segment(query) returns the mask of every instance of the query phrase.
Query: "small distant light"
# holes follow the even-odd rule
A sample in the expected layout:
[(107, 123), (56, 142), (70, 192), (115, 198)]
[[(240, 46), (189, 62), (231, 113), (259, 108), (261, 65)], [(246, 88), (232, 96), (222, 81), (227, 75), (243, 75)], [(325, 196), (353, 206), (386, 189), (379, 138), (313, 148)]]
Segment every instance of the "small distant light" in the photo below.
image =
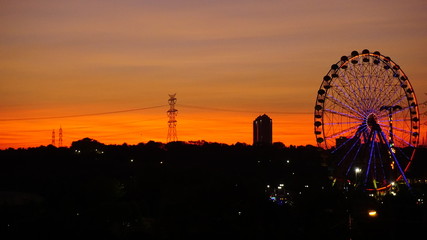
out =
[(134, 159), (131, 159), (130, 162), (134, 162)]
[(307, 188), (310, 186), (308, 185), (303, 186), (306, 188)]
[(160, 164), (163, 164), (163, 161), (160, 161)]
[(270, 188), (270, 185), (265, 186), (268, 188)]
[(239, 217), (242, 213), (240, 210), (238, 213)]
[(280, 187), (284, 187), (284, 184), (279, 184)]
[(369, 216), (372, 217), (376, 217), (377, 216), (377, 212), (374, 210), (369, 210), (368, 213)]
[(290, 160), (288, 160), (285, 162), (289, 164), (290, 162)]
[(76, 214), (76, 216), (79, 216), (80, 215), (78, 211)]

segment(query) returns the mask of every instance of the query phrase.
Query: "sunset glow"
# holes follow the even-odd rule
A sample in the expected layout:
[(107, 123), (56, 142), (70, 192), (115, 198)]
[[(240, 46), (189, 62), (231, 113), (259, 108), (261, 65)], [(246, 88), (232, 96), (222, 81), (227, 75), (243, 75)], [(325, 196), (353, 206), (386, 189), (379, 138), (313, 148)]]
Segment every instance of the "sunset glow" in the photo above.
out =
[[(427, 2), (422, 0), (396, 1), (263, 1), (198, 1), (192, 0), (174, 1), (170, 0), (150, 1), (66, 1), (58, 0), (16, 1), (0, 0), (0, 149), (50, 145), (54, 129), (58, 141), (58, 128), (63, 129), (63, 145), (68, 146), (74, 141), (88, 137), (106, 144), (134, 144), (151, 141), (166, 142), (167, 126), (168, 94), (177, 93), (177, 134), (180, 141), (201, 140), (231, 144), (239, 142), (252, 144), (252, 120), (265, 113), (273, 120), (273, 142), (282, 142), (286, 145), (316, 145), (313, 129), (313, 113), (316, 94), (323, 77), (334, 63), (354, 50), (370, 49), (388, 55), (402, 66), (411, 81), (420, 103), (425, 102), (427, 95), (427, 68), (425, 63), (427, 35)], [(421, 141), (427, 134), (421, 125)], [(420, 107), (420, 112), (426, 112), (426, 107)]]

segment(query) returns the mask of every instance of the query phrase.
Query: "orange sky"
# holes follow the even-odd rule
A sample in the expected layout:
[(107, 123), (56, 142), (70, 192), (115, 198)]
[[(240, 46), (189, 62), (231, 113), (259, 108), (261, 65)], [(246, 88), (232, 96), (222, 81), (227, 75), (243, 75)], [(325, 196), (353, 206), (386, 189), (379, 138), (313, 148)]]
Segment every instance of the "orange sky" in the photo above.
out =
[(50, 143), (52, 130), (62, 125), (64, 145), (69, 146), (71, 142), (86, 137), (113, 144), (146, 142), (152, 140), (165, 142), (167, 133), (167, 106), (145, 110), (95, 116), (33, 120), (6, 120), (39, 117), (54, 117), (98, 113), (167, 105), (168, 93), (177, 93), (178, 124), (177, 129), (179, 141), (204, 140), (232, 144), (238, 142), (252, 143), (252, 122), (258, 115), (266, 113), (273, 119), (273, 141), (280, 141), (288, 145), (315, 144), (312, 113), (318, 87), (331, 65), (353, 50), (371, 49), (390, 56), (408, 75), (420, 102), (426, 101), (427, 85), (426, 47), (427, 37), (427, 2), (423, 0), (393, 1), (249, 1), (166, 0), (152, 1), (125, 0), (121, 1), (65, 1), (60, 0), (30, 1), (0, 1), (0, 148), (46, 145)]

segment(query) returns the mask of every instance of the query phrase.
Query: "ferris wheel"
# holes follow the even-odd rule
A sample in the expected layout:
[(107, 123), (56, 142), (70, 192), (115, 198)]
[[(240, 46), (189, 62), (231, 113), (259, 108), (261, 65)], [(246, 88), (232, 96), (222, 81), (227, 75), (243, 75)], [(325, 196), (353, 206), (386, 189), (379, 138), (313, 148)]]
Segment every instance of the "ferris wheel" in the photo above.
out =
[(331, 151), (331, 165), (334, 169), (334, 175), (336, 179), (340, 179), (366, 190), (384, 190), (398, 182), (404, 182), (409, 188), (409, 183), (405, 175), (414, 157), (415, 151), (419, 141), (420, 129), (419, 112), (415, 92), (406, 75), (400, 67), (388, 57), (377, 52), (371, 52), (366, 49), (361, 53), (354, 51), (348, 56), (343, 56), (337, 63), (333, 65), (325, 76), (317, 93), (314, 115), (314, 129), (318, 146)]

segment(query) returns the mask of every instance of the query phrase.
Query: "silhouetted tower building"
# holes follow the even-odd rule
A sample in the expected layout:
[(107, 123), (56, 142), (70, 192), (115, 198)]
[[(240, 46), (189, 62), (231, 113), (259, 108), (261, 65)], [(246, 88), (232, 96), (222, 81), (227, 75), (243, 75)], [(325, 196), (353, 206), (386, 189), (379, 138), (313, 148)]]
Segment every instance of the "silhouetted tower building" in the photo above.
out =
[(253, 145), (271, 145), (272, 143), (272, 119), (270, 118), (265, 114), (257, 117), (253, 122)]
[(168, 101), (170, 107), (168, 111), (167, 112), (168, 118), (169, 116), (168, 125), (168, 129), (167, 142), (171, 142), (178, 141), (176, 129), (177, 120), (176, 119), (177, 114), (178, 110), (174, 108), (177, 100), (175, 96), (176, 96), (176, 92), (175, 94), (169, 94), (169, 98), (170, 97)]

